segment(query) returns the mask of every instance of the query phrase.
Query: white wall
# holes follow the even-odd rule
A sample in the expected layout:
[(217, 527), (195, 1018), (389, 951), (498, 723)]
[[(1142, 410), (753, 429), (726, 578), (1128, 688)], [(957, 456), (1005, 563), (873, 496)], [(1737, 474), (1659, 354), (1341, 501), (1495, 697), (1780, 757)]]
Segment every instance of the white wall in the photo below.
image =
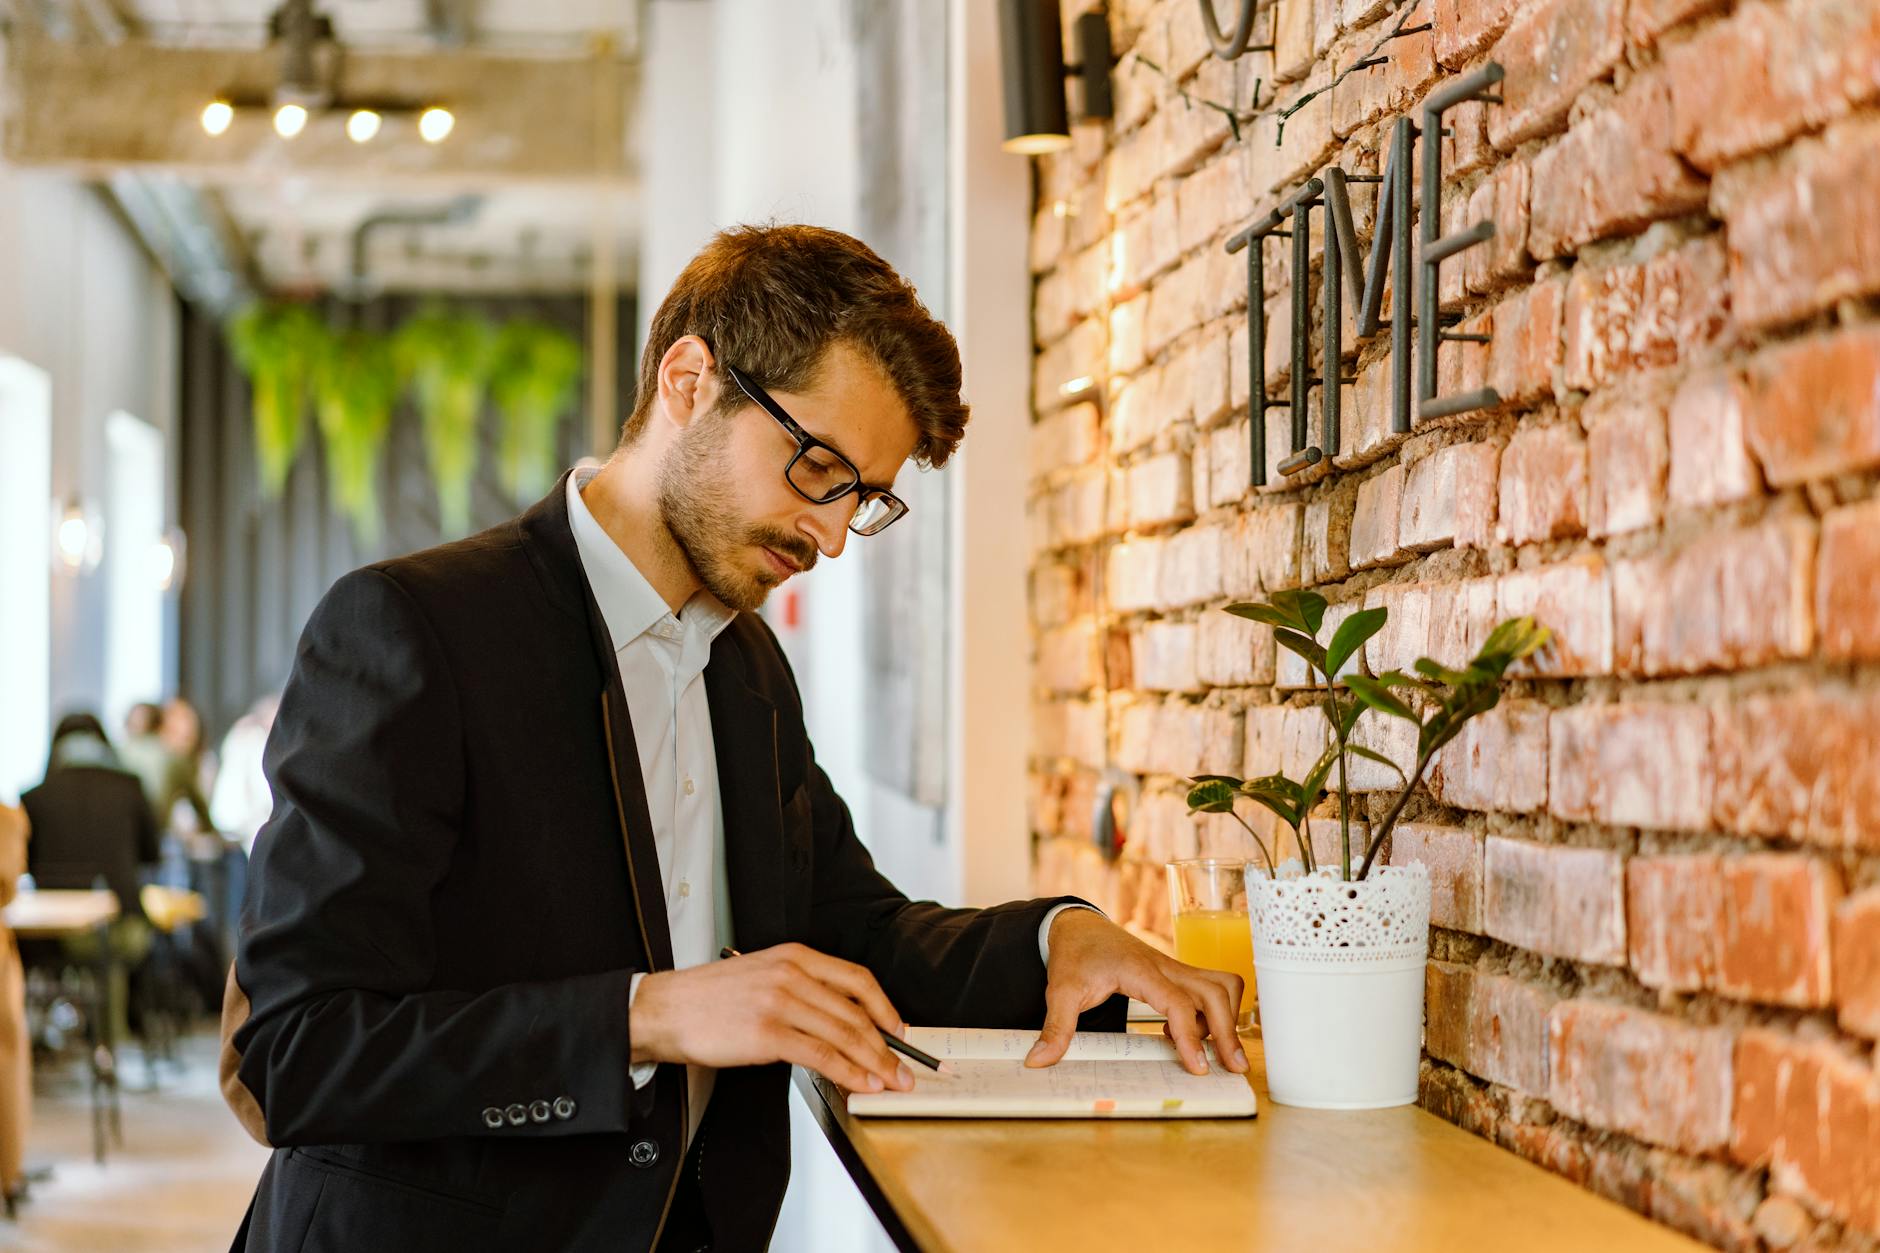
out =
[[(54, 501), (74, 492), (102, 506), (108, 491), (107, 414), (122, 410), (152, 425), (174, 449), (178, 317), (168, 283), (98, 197), (64, 174), (0, 166), (0, 357), (16, 357), (50, 376), (52, 404), (51, 482), (43, 487), (48, 515)], [(105, 695), (108, 598), (104, 566), (84, 575), (51, 575), (51, 717), (71, 709), (99, 707)], [(166, 525), (175, 518), (175, 455), (171, 453), (164, 496)], [(166, 614), (165, 658), (174, 658), (174, 614)], [(166, 664), (165, 681), (173, 681), (173, 659)]]

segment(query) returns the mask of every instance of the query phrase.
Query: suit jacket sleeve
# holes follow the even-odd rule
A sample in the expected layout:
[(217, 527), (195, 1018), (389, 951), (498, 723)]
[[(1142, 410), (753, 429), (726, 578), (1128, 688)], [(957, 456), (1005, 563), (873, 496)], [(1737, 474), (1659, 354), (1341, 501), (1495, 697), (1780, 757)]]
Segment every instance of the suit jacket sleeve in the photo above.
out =
[(390, 575), (370, 568), (342, 578), (317, 608), (305, 631), (266, 752), (266, 770), (279, 804), (257, 839), (223, 1029), (223, 1092), (251, 1132), (273, 1145), (365, 1142), (489, 1134), (482, 1111), (543, 1095), (569, 1095), (577, 1101), (576, 1117), (503, 1128), (505, 1137), (625, 1130), (628, 1118), (627, 970), (477, 990), (439, 990), (432, 986), (436, 952), (428, 900), (452, 862), (461, 827), (464, 792), (462, 730), (455, 686), (440, 645), (417, 605)]

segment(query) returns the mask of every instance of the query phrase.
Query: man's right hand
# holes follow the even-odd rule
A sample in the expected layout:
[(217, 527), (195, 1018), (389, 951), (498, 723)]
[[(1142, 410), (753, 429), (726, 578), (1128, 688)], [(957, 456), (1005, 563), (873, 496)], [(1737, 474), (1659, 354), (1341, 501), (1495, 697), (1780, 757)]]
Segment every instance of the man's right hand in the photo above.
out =
[(871, 973), (863, 967), (791, 943), (690, 968), (649, 974), (641, 982), (631, 1008), (631, 1062), (674, 1062), (720, 1068), (783, 1062), (807, 1066), (848, 1090), (871, 1092), (912, 1087), (913, 1076), (881, 1039), (876, 1027), (903, 1037), (906, 1028)]

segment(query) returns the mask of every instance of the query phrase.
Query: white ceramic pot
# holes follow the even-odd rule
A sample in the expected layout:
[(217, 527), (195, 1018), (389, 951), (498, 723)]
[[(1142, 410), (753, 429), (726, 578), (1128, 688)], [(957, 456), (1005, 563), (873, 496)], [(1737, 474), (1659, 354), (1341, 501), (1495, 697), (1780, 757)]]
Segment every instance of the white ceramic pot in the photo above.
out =
[(1431, 888), (1424, 865), (1374, 866), (1368, 879), (1347, 884), (1330, 871), (1276, 880), (1248, 875), (1260, 1020), (1269, 1093), (1281, 1105), (1357, 1110), (1410, 1104), (1417, 1100)]

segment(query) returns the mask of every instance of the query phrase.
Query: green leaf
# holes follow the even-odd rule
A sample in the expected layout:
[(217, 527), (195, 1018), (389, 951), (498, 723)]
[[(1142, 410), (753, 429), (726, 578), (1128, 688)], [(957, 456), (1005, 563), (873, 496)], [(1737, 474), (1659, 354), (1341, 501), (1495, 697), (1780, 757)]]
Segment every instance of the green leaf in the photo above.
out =
[(1354, 754), (1382, 764), (1392, 770), (1402, 782), (1408, 783), (1407, 777), (1402, 769), (1391, 759), (1379, 752), (1359, 745), (1349, 745), (1349, 751)]
[(1221, 780), (1209, 780), (1200, 783), (1188, 792), (1187, 801), (1190, 812), (1231, 813), (1237, 794), (1236, 788)]
[(1200, 774), (1193, 777), (1189, 780), (1192, 786), (1207, 782), (1224, 782), (1237, 789), (1242, 785), (1242, 781), (1239, 777), (1214, 774)]
[(1225, 607), (1224, 611), (1235, 616), (1277, 627), (1296, 627), (1302, 625), (1292, 617), (1265, 603), (1237, 603)]
[[(1383, 713), (1417, 723), (1422, 722), (1417, 713), (1388, 690), (1394, 684), (1387, 682), (1385, 677), (1369, 679), (1359, 675), (1346, 676), (1345, 683), (1363, 704)], [(1397, 672), (1391, 672), (1405, 682), (1412, 682)]]
[(1329, 747), (1308, 773), (1301, 785), (1302, 800), (1301, 811), (1309, 811), (1317, 802), (1321, 793), (1325, 790), (1326, 781), (1337, 760), (1337, 749), (1335, 745)]
[(1325, 650), (1327, 674), (1336, 676), (1354, 652), (1385, 625), (1388, 614), (1387, 608), (1379, 607), (1353, 613), (1341, 623)]
[(1276, 609), (1291, 616), (1293, 620), (1287, 624), (1293, 626), (1314, 637), (1322, 625), (1327, 606), (1325, 598), (1317, 593), (1307, 590), (1290, 590), (1274, 593), (1270, 602)]
[(1322, 673), (1326, 673), (1326, 654), (1324, 648), (1305, 635), (1291, 629), (1281, 629), (1274, 632), (1276, 642), (1299, 655)]
[(1273, 775), (1249, 781), (1241, 787), (1241, 792), (1277, 815), (1290, 826), (1296, 829), (1303, 819), (1305, 809), (1299, 785), (1281, 775)]
[(1449, 669), (1431, 658), (1425, 657), (1417, 660), (1414, 664), (1414, 668), (1418, 673), (1453, 687), (1468, 686), (1486, 676), (1479, 673), (1460, 672)]

